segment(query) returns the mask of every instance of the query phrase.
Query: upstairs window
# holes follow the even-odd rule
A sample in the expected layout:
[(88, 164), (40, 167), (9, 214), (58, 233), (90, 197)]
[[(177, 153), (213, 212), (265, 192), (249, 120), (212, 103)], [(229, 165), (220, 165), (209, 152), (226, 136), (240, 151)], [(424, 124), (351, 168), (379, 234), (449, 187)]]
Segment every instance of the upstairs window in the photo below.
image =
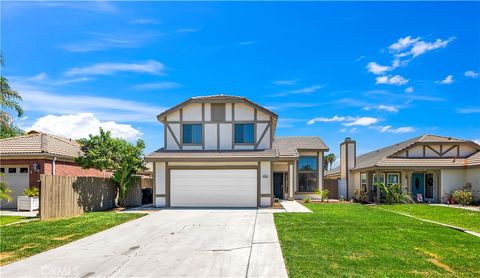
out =
[(254, 142), (254, 124), (235, 124), (235, 133), (234, 140), (236, 144), (253, 144)]
[(183, 133), (182, 140), (183, 144), (189, 144), (198, 145), (202, 144), (202, 125), (200, 124), (183, 124), (182, 129), (183, 127)]
[(317, 171), (317, 157), (315, 156), (302, 156), (301, 158), (300, 156), (298, 163), (298, 167), (299, 171)]
[(223, 103), (214, 103), (212, 104), (211, 105), (211, 120), (214, 121), (225, 121), (225, 104)]

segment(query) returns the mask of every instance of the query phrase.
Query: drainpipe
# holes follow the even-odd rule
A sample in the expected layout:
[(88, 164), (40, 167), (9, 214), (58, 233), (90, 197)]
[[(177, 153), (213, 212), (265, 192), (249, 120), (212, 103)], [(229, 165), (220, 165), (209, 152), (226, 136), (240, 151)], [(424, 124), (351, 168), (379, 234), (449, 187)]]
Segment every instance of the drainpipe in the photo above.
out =
[(52, 175), (56, 175), (56, 163), (57, 157), (54, 157), (53, 161), (52, 162)]

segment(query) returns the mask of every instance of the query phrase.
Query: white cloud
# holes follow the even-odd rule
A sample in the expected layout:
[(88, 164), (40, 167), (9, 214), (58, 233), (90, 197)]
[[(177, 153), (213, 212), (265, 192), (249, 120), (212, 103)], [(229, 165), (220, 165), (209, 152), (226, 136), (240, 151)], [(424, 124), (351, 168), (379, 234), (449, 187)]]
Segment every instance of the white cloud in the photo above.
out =
[(345, 123), (342, 125), (349, 126), (368, 126), (377, 123), (379, 120), (377, 118), (369, 117), (359, 117), (353, 121)]
[(161, 63), (155, 60), (150, 60), (140, 63), (112, 63), (108, 62), (104, 63), (98, 63), (90, 66), (84, 67), (76, 67), (69, 70), (64, 74), (67, 76), (90, 75), (109, 75), (113, 74), (117, 72), (129, 72), (144, 73), (162, 75), (160, 74), (165, 74), (165, 66)]
[(348, 119), (346, 118), (348, 117), (340, 117), (336, 115), (330, 118), (320, 117), (313, 118), (306, 123), (309, 125), (315, 124), (317, 122), (342, 122)]
[(299, 81), (297, 80), (275, 80), (277, 81), (273, 81), (273, 84), (281, 86), (282, 85), (286, 85), (291, 86), (289, 85), (294, 85)]
[(412, 127), (408, 127), (410, 126), (405, 127), (393, 128), (389, 125), (385, 126), (373, 126), (372, 128), (376, 129), (381, 132), (384, 133), (386, 133), (385, 132), (398, 134), (403, 133), (408, 133), (413, 132), (416, 130)]
[(21, 82), (36, 85), (43, 86), (41, 87), (50, 86), (54, 86), (69, 85), (67, 84), (86, 82), (92, 80), (92, 78), (88, 77), (61, 78), (52, 78), (48, 76), (44, 71), (40, 73), (31, 77), (19, 76), (15, 76), (9, 77), (9, 80), (13, 82)]
[(377, 110), (391, 112), (396, 113), (400, 110), (397, 107), (389, 105), (385, 105), (381, 104), (380, 105), (369, 107), (364, 107), (364, 110), (368, 111), (371, 110)]
[(407, 93), (413, 93), (414, 91), (414, 87), (411, 86), (405, 89), (406, 94)]
[(280, 93), (273, 95), (274, 96), (284, 96), (300, 94), (310, 94), (315, 92), (324, 87), (320, 85), (314, 85), (312, 86), (311, 86), (299, 89), (292, 90)]
[(139, 102), (114, 98), (85, 95), (74, 95), (70, 93), (53, 93), (45, 91), (43, 86), (33, 86), (29, 84), (14, 82), (10, 84), (23, 95), (23, 100), (22, 105), (26, 111), (34, 111), (52, 114), (72, 114), (88, 112), (94, 113), (96, 117), (102, 120), (111, 120), (127, 122), (156, 122), (156, 115), (166, 109), (163, 107), (159, 107)]
[(375, 62), (369, 62), (367, 66), (368, 71), (378, 75), (378, 74), (382, 74), (388, 71), (392, 70), (393, 69), (389, 66), (384, 66), (380, 65)]
[(466, 71), (464, 74), (466, 77), (473, 78), (475, 79), (479, 77), (479, 73), (472, 70), (468, 70), (470, 71)]
[(447, 40), (437, 39), (436, 41), (432, 42), (419, 41), (415, 43), (410, 52), (412, 53), (413, 57), (416, 57), (430, 51), (437, 49), (446, 47), (454, 38), (450, 38)]
[(480, 145), (480, 139), (474, 139), (473, 142)]
[(374, 74), (378, 75), (383, 74), (386, 72), (391, 71), (395, 69), (401, 65), (401, 64), (400, 60), (396, 58), (397, 59), (394, 59), (391, 66), (384, 66), (379, 64), (375, 62), (371, 62), (367, 64), (367, 67), (368, 71)]
[(414, 58), (427, 52), (441, 48), (444, 48), (451, 42), (456, 38), (454, 37), (445, 40), (441, 39), (437, 39), (432, 42), (428, 42), (423, 40), (422, 41), (420, 37), (414, 38), (410, 36), (406, 36), (408, 37), (401, 38), (396, 42), (389, 47), (390, 51), (394, 53), (395, 57), (400, 58), (410, 56)]
[(437, 84), (448, 85), (454, 83), (454, 80), (452, 75), (448, 75), (445, 79), (438, 81), (436, 81)]
[(390, 75), (386, 76), (380, 76), (376, 78), (376, 84), (381, 84), (398, 85), (398, 86), (407, 84), (409, 80), (399, 75), (395, 75), (393, 76)]
[(413, 45), (419, 41), (420, 39), (420, 37), (415, 38), (411, 38), (411, 36), (406, 36), (408, 37), (398, 39), (398, 41), (389, 46), (389, 50), (397, 52), (403, 50)]
[(85, 35), (83, 41), (82, 39), (72, 42), (63, 44), (59, 46), (63, 50), (71, 52), (89, 52), (106, 50), (116, 48), (134, 48), (139, 47), (147, 43), (153, 39), (161, 35), (156, 32), (138, 32), (131, 34), (115, 34), (93, 33), (89, 33)]
[(460, 108), (462, 109), (457, 109), (458, 113), (465, 114), (480, 113), (480, 108)]
[(26, 130), (33, 130), (40, 131), (74, 139), (85, 138), (90, 134), (94, 135), (99, 133), (99, 127), (111, 132), (112, 136), (122, 138), (129, 141), (133, 141), (139, 138), (142, 134), (140, 131), (127, 124), (120, 124), (114, 121), (106, 121), (102, 122), (91, 113), (76, 113), (78, 114), (62, 115), (59, 116), (51, 115), (44, 116), (36, 120), (36, 122)]
[(317, 117), (312, 119), (307, 122), (308, 125), (312, 125), (318, 122), (341, 122), (345, 126), (368, 126), (376, 123), (380, 120), (379, 119), (371, 117), (360, 117), (342, 116), (338, 116), (336, 115), (330, 118), (321, 117)]
[(178, 83), (174, 82), (156, 82), (152, 83), (148, 83), (136, 85), (134, 87), (135, 89), (144, 90), (160, 90), (171, 89), (180, 88), (182, 85)]

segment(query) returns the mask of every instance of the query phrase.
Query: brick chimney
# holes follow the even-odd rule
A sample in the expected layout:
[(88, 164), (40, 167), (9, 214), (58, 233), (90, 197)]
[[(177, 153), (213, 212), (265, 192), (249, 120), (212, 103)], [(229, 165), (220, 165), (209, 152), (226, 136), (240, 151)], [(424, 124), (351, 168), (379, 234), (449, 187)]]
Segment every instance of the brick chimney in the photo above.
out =
[(350, 170), (356, 166), (356, 142), (349, 137), (347, 137), (340, 145), (340, 178), (343, 185), (344, 183), (344, 188), (339, 188), (339, 195), (345, 194), (346, 199), (351, 199), (354, 194), (354, 185), (353, 176)]

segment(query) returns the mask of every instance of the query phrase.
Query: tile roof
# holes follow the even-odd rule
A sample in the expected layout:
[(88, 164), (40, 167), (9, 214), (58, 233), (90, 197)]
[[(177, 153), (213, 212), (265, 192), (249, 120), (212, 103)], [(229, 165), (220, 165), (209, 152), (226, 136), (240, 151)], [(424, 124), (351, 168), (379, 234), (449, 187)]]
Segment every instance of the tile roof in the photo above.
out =
[(80, 146), (75, 140), (65, 138), (49, 134), (33, 131), (26, 135), (3, 139), (0, 139), (0, 155), (15, 155), (38, 154), (48, 154), (74, 158), (78, 156), (81, 153)]
[(328, 151), (328, 148), (325, 144), (319, 137), (309, 136), (295, 136), (293, 137), (279, 137), (274, 139), (272, 149), (262, 150), (239, 150), (217, 151), (205, 151), (201, 150), (195, 151), (187, 151), (183, 150), (171, 151), (161, 149), (152, 153), (147, 156), (148, 158), (157, 159), (216, 159), (233, 158), (237, 159), (240, 158), (294, 158), (299, 157), (298, 150), (311, 150)]
[(283, 137), (277, 137), (273, 142), (273, 148), (277, 148), (280, 156), (298, 156), (297, 150), (317, 150), (328, 151), (327, 145), (322, 141), (320, 137), (314, 136), (287, 136)]
[[(355, 170), (378, 166), (379, 167), (456, 167), (480, 165), (480, 146), (470, 141), (449, 137), (426, 134), (425, 135), (417, 137), (392, 145), (379, 149), (356, 157), (356, 166), (352, 169)], [(395, 158), (389, 157), (392, 155), (417, 143), (446, 143), (444, 142), (461, 143), (472, 143), (476, 145), (479, 151), (466, 158), (414, 158)], [(330, 171), (327, 171), (326, 175), (332, 175), (340, 173), (340, 167), (338, 166)]]

